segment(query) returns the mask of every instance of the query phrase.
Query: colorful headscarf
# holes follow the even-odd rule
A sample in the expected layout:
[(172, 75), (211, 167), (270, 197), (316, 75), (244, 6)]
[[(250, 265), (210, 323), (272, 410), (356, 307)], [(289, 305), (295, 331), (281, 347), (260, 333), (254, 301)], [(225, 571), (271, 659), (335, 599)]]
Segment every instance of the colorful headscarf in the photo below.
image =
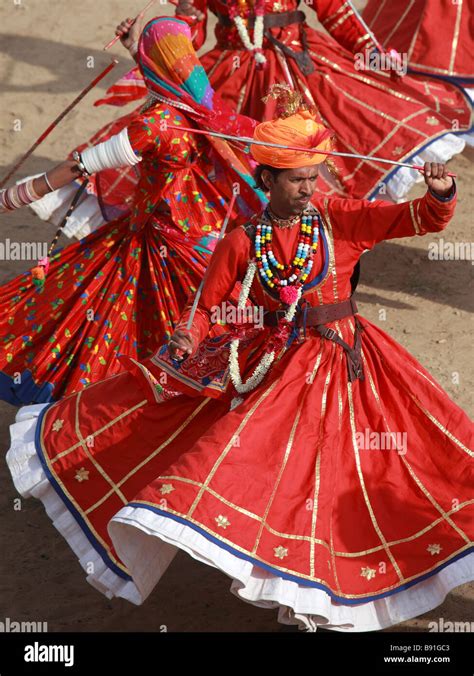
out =
[[(190, 28), (186, 22), (172, 17), (156, 17), (147, 23), (142, 32), (138, 46), (137, 61), (148, 90), (167, 98), (172, 105), (174, 101), (186, 104), (190, 109), (185, 109), (186, 115), (194, 120), (200, 128), (240, 136), (252, 137), (257, 122), (250, 118), (233, 112), (213, 89), (193, 47)], [(226, 140), (208, 135), (207, 139), (218, 155), (214, 159), (216, 167), (217, 185), (221, 179), (223, 184), (217, 188), (229, 187), (229, 168), (241, 188), (236, 200), (237, 207), (247, 216), (261, 210), (267, 201), (263, 192), (255, 187), (255, 182), (251, 173), (252, 167), (252, 157), (242, 147), (232, 146)]]
[(214, 91), (192, 45), (190, 29), (187, 23), (179, 19), (167, 17), (157, 17), (148, 22), (144, 28), (139, 41), (137, 59), (141, 71), (148, 89), (162, 95), (176, 97), (182, 102), (195, 108), (199, 106), (207, 109), (201, 113), (213, 109), (213, 99)]

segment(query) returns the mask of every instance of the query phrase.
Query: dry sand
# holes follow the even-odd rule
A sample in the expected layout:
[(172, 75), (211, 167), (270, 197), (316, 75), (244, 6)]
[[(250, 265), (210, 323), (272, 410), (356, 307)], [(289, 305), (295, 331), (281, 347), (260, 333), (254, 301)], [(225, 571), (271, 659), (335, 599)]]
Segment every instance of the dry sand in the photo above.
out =
[[(85, 582), (84, 575), (73, 553), (51, 524), (38, 500), (23, 500), (20, 512), (14, 509), (15, 492), (6, 464), (0, 463), (1, 494), (0, 498), (1, 574), (0, 617), (18, 621), (47, 621), (49, 631), (159, 631), (163, 624), (170, 631), (263, 631), (274, 632), (280, 629), (274, 610), (263, 610), (239, 600), (229, 592), (230, 578), (180, 552), (146, 603), (138, 608), (122, 600), (109, 601)], [(115, 24), (147, 3), (121, 0), (81, 0), (80, 4), (62, 0), (3, 0), (0, 10), (0, 83), (2, 94), (0, 117), (1, 177), (56, 116), (110, 60), (101, 48), (113, 36)], [(428, 244), (440, 236), (385, 242), (363, 258), (363, 271), (358, 293), (360, 313), (381, 326), (421, 361), (458, 404), (472, 416), (472, 264), (468, 261), (428, 261)], [(111, 51), (120, 56), (120, 65), (68, 117), (26, 163), (16, 178), (49, 169), (118, 112), (111, 108), (92, 108), (92, 102), (132, 63), (119, 44)], [(445, 242), (470, 242), (472, 229), (474, 165), (466, 152), (452, 161), (450, 168), (458, 174), (459, 204), (454, 219), (442, 236)], [(426, 631), (430, 620), (474, 621), (474, 584), (464, 584), (450, 593), (444, 603), (433, 611), (385, 631)], [(2, 240), (29, 241), (49, 241), (54, 231), (26, 209), (2, 217)], [(9, 445), (8, 427), (14, 420), (15, 408), (0, 402), (0, 435), (5, 452)], [(0, 284), (25, 270), (25, 262), (3, 262), (0, 271)], [(159, 5), (155, 14), (173, 14), (171, 5)], [(202, 53), (214, 44), (212, 24)], [(310, 25), (317, 26), (313, 11), (307, 9)], [(423, 188), (418, 185), (409, 197), (421, 196)], [(94, 57), (95, 70), (87, 68), (88, 57)], [(21, 120), (21, 131), (13, 131), (14, 120)]]

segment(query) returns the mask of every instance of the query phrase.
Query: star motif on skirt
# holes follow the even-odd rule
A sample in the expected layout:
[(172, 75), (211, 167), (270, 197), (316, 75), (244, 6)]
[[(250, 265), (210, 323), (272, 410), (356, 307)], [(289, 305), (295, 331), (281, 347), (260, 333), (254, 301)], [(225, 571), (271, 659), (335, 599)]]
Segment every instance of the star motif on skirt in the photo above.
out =
[(273, 5), (273, 10), (274, 12), (278, 12), (282, 11), (283, 8), (281, 3), (279, 2), (274, 2)]
[(370, 580), (375, 577), (376, 573), (376, 570), (369, 567), (362, 567), (361, 570), (361, 576), (367, 578), (367, 580)]
[(168, 494), (175, 490), (174, 486), (172, 484), (168, 483), (167, 484), (163, 484), (161, 488), (160, 489), (160, 493), (164, 495), (164, 494)]
[(392, 151), (392, 155), (397, 156), (398, 156), (402, 155), (405, 149), (404, 146), (398, 146)]
[(426, 124), (430, 125), (431, 126), (436, 126), (440, 124), (438, 119), (433, 116), (428, 116), (426, 119)]
[(275, 556), (278, 558), (283, 559), (288, 553), (288, 549), (280, 545), (279, 547), (274, 548)]
[(216, 520), (217, 526), (225, 528), (230, 525), (230, 521), (225, 516), (221, 515), (220, 515), (214, 519)]
[(88, 480), (90, 472), (83, 467), (79, 469), (81, 470), (76, 471), (75, 478), (78, 482), (82, 482), (83, 481)]
[(441, 548), (440, 544), (429, 544), (427, 548), (427, 551), (432, 555), (440, 554), (442, 547)]
[(62, 419), (56, 419), (53, 424), (52, 426), (52, 430), (56, 432), (62, 429), (62, 428), (64, 424), (64, 420)]

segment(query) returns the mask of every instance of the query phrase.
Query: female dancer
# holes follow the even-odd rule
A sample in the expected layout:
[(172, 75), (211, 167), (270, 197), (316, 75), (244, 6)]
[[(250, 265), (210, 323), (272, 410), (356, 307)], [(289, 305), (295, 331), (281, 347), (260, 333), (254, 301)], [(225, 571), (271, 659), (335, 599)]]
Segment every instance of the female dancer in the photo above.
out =
[(147, 109), (130, 117), (128, 125), (113, 137), (40, 176), (2, 192), (0, 199), (5, 210), (19, 207), (70, 182), (82, 172), (88, 176), (103, 169), (141, 166), (140, 178), (128, 212), (76, 243), (54, 253), (50, 261), (44, 260), (34, 272), (41, 278), (49, 265), (46, 281), (27, 272), (0, 287), (0, 322), (2, 337), (0, 355), (0, 396), (13, 404), (49, 401), (72, 392), (121, 369), (116, 357), (119, 352), (140, 358), (152, 353), (172, 332), (189, 293), (196, 290), (223, 222), (235, 183), (240, 189), (233, 215), (235, 224), (266, 200), (262, 192), (254, 190), (247, 154), (223, 140), (164, 127), (163, 122), (187, 127), (192, 126), (249, 135), (256, 124), (250, 119), (229, 113), (213, 91), (193, 49), (187, 24), (177, 19), (163, 17), (148, 23), (139, 42), (137, 59), (153, 101)]

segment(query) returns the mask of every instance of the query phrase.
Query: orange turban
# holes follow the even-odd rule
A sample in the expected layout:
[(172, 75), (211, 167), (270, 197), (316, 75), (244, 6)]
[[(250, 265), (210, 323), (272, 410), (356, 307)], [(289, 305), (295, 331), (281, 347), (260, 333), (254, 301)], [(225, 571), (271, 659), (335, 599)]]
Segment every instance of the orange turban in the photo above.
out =
[[(313, 149), (332, 150), (332, 132), (317, 122), (315, 116), (309, 110), (301, 109), (294, 114), (284, 118), (281, 117), (258, 124), (255, 129), (253, 138), (256, 140)], [(326, 159), (327, 155), (294, 150), (289, 150), (261, 145), (251, 144), (250, 148), (252, 156), (257, 162), (277, 168), (297, 168), (321, 163)]]

